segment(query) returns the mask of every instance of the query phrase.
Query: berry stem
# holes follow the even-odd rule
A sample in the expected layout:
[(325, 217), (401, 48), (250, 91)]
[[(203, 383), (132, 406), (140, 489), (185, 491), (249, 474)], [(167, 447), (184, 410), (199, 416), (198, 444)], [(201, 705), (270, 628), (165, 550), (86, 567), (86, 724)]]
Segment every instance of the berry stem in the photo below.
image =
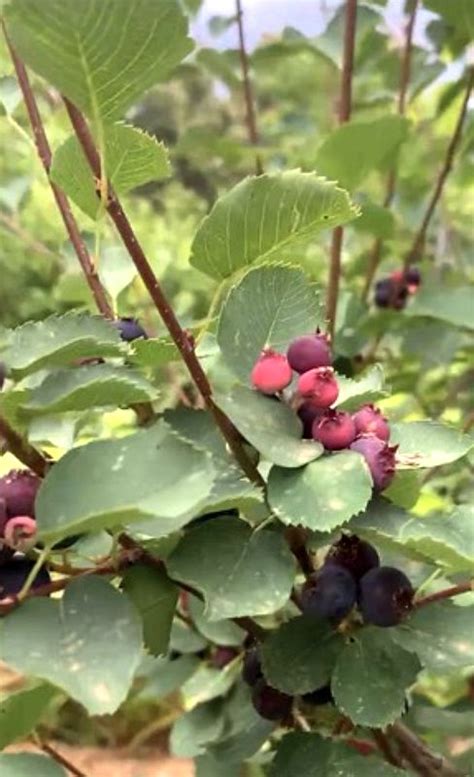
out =
[[(246, 113), (245, 118), (249, 143), (254, 146), (258, 146), (259, 138), (255, 106), (255, 100), (249, 70), (249, 60), (245, 40), (245, 36), (243, 20), (243, 12), (241, 0), (235, 0), (239, 42), (239, 51)], [(264, 171), (262, 161), (257, 151), (255, 162), (257, 175), (262, 175)]]
[(47, 743), (42, 741), (36, 734), (33, 739), (41, 750), (59, 764), (67, 769), (69, 773), (75, 777), (88, 777), (86, 773), (73, 764), (62, 754), (57, 751), (57, 750)]
[(386, 734), (381, 729), (372, 729), (371, 732), (375, 742), (376, 742), (378, 748), (384, 757), (386, 761), (396, 767), (402, 767), (402, 762), (396, 755)]
[[(352, 84), (357, 14), (357, 0), (345, 0), (345, 23), (343, 59), (338, 110), (338, 122), (340, 126), (349, 121), (351, 115), (352, 97)], [(341, 270), (341, 256), (344, 232), (343, 227), (337, 227), (333, 231), (330, 258), (330, 267), (326, 309), (326, 317), (328, 321), (328, 331), (332, 338), (334, 334)]]
[(468, 580), (453, 586), (436, 592), (423, 597), (414, 601), (414, 607), (417, 609), (432, 603), (444, 600), (467, 592), (474, 591), (474, 580)]
[(11, 453), (31, 470), (41, 477), (45, 477), (51, 464), (42, 454), (33, 447), (20, 435), (14, 430), (3, 416), (0, 416), (0, 438), (4, 439)]
[(428, 748), (424, 742), (420, 739), (402, 723), (398, 722), (389, 727), (389, 731), (397, 742), (402, 756), (421, 777), (462, 777), (462, 773), (458, 770), (446, 759), (442, 756), (434, 753)]
[(455, 154), (460, 143), (464, 123), (467, 113), (467, 109), (474, 83), (474, 67), (471, 67), (468, 72), (465, 94), (455, 127), (451, 138), (447, 148), (444, 161), (437, 178), (432, 195), (429, 201), (421, 224), (418, 231), (415, 236), (411, 247), (406, 256), (404, 265), (406, 267), (418, 261), (425, 244), (427, 230), (434, 212), (443, 192), (444, 186), (449, 173), (453, 167)]

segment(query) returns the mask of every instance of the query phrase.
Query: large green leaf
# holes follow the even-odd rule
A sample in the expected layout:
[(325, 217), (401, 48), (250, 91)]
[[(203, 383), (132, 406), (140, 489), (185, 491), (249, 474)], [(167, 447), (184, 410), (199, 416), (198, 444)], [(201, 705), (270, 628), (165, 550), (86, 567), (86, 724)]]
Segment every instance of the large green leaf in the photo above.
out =
[(462, 45), (470, 43), (474, 37), (474, 7), (471, 0), (456, 0), (456, 2), (447, 3), (443, 0), (425, 0), (426, 8), (441, 15), (451, 29), (454, 29)]
[(181, 716), (173, 726), (170, 735), (170, 750), (173, 755), (181, 757), (194, 757), (205, 752), (208, 745), (222, 735), (225, 724), (225, 719), (222, 713), (222, 707), (219, 701), (213, 701), (197, 706)]
[(275, 466), (271, 470), (268, 483), (268, 494), (271, 507), (285, 524), (300, 525), (314, 530), (328, 531), (344, 523), (365, 508), (372, 493), (372, 479), (362, 456), (350, 451), (327, 455), (299, 469), (287, 469)]
[(399, 445), (397, 453), (397, 468), (403, 469), (436, 467), (453, 462), (462, 457), (474, 446), (474, 437), (460, 433), (457, 429), (432, 421), (419, 421), (410, 423), (399, 423), (391, 425), (391, 444)]
[(407, 690), (415, 681), (421, 666), (416, 656), (394, 643), (388, 630), (366, 628), (355, 635), (339, 655), (331, 683), (331, 687), (336, 703), (340, 710), (356, 724), (361, 725), (382, 728), (394, 721), (404, 710)]
[(31, 392), (23, 410), (36, 414), (46, 414), (84, 410), (94, 407), (116, 406), (128, 406), (134, 403), (148, 402), (156, 398), (157, 390), (142, 375), (125, 367), (116, 367), (106, 364), (86, 365), (72, 369), (64, 369), (51, 372), (40, 385)]
[(404, 648), (416, 653), (423, 665), (438, 672), (444, 672), (474, 665), (474, 633), (472, 616), (463, 607), (459, 607), (450, 601), (426, 606), (417, 610), (399, 626), (392, 630), (393, 638)]
[(314, 733), (293, 732), (288, 734), (280, 741), (275, 758), (270, 769), (270, 777), (295, 777), (299, 775), (303, 777), (403, 777), (407, 772), (396, 768), (377, 758), (359, 755), (352, 749), (340, 743), (325, 739)]
[(6, 618), (3, 624), (0, 654), (2, 660), (22, 673), (46, 680), (62, 689), (86, 708), (91, 715), (113, 713), (125, 699), (140, 659), (142, 643), (140, 622), (134, 609), (126, 597), (105, 581), (96, 577), (87, 577), (70, 582), (61, 601), (41, 598), (30, 599)]
[(347, 193), (334, 184), (314, 174), (296, 170), (245, 179), (217, 201), (209, 215), (204, 219), (196, 234), (192, 247), (191, 263), (198, 269), (217, 279), (224, 279), (233, 275), (237, 270), (256, 262), (273, 262), (306, 245), (322, 230), (346, 223), (356, 217), (357, 211), (350, 201)]
[[(104, 147), (104, 170), (116, 193), (123, 194), (152, 180), (159, 180), (169, 175), (169, 165), (166, 151), (163, 145), (143, 132), (133, 127), (117, 124), (103, 127)], [(78, 139), (74, 136), (69, 138), (55, 152), (51, 169), (51, 177), (63, 190), (86, 214), (95, 220), (101, 213), (101, 207), (91, 170)]]
[(309, 693), (325, 685), (329, 682), (338, 654), (343, 647), (342, 639), (326, 622), (302, 616), (291, 620), (281, 626), (265, 640), (261, 652), (265, 677), (270, 685), (290, 695)]
[(210, 455), (198, 450), (167, 432), (166, 427), (158, 425), (149, 430), (136, 433), (122, 439), (98, 441), (71, 450), (51, 469), (40, 490), (37, 500), (37, 519), (40, 536), (47, 541), (79, 532), (113, 527), (149, 518), (159, 518), (163, 537), (181, 527), (196, 512), (211, 490), (214, 479), (214, 471)]
[(188, 680), (197, 669), (200, 663), (199, 659), (193, 655), (184, 655), (172, 660), (165, 658), (158, 658), (154, 660), (146, 674), (146, 683), (138, 695), (139, 700), (149, 701), (151, 700), (155, 701), (164, 697), (180, 689), (184, 683)]
[(143, 634), (145, 645), (153, 655), (165, 654), (168, 649), (171, 628), (179, 592), (177, 587), (171, 582), (163, 569), (142, 565), (134, 565), (125, 573), (122, 583), (123, 588), (135, 605), (141, 617), (143, 628)]
[(284, 403), (277, 402), (272, 399), (244, 386), (236, 385), (230, 392), (218, 394), (216, 400), (219, 406), (231, 420), (244, 437), (249, 442), (269, 461), (282, 467), (297, 468), (321, 456), (324, 450), (322, 445), (312, 440), (302, 440), (302, 425), (295, 411)]
[(387, 395), (387, 391), (384, 386), (384, 375), (382, 367), (376, 364), (356, 379), (347, 378), (338, 374), (339, 394), (336, 405), (340, 410), (352, 411), (356, 410), (363, 404), (369, 402), (374, 402)]
[(358, 187), (372, 170), (377, 169), (388, 157), (393, 157), (402, 142), (407, 139), (409, 124), (408, 120), (400, 116), (392, 115), (366, 121), (352, 121), (337, 128), (324, 140), (316, 155), (315, 166), (318, 172), (336, 181), (343, 187), (349, 190), (353, 190)]
[(271, 613), (283, 606), (288, 600), (295, 574), (294, 560), (282, 536), (270, 530), (253, 531), (237, 518), (224, 518), (209, 522), (190, 530), (166, 562), (170, 575), (200, 590), (205, 598), (207, 615), (211, 621), (245, 615), (261, 615)]
[(0, 772), (3, 777), (67, 777), (65, 769), (47, 756), (31, 753), (5, 753), (0, 755)]
[(2, 750), (8, 745), (20, 739), (25, 739), (38, 724), (49, 705), (56, 691), (53, 687), (44, 683), (40, 683), (13, 693), (0, 701), (0, 749)]
[(441, 320), (459, 327), (474, 330), (474, 313), (471, 290), (468, 285), (448, 288), (439, 284), (435, 286), (424, 287), (419, 291), (410, 305), (406, 309), (406, 315), (427, 317)]
[(98, 0), (84, 0), (78, 4), (75, 0), (17, 0), (6, 11), (8, 32), (21, 57), (39, 74), (45, 78), (95, 121), (115, 120), (151, 86), (164, 78), (185, 56), (193, 47), (187, 35), (187, 21), (176, 0)]
[(460, 505), (449, 515), (434, 516), (424, 519), (410, 514), (396, 506), (381, 500), (371, 503), (366, 512), (352, 521), (350, 528), (375, 540), (382, 538), (398, 545), (412, 549), (421, 555), (452, 571), (474, 570), (474, 508), (467, 505)]
[(200, 704), (220, 697), (226, 694), (233, 685), (240, 670), (240, 668), (235, 662), (228, 664), (222, 669), (217, 669), (211, 666), (201, 663), (195, 672), (186, 681), (181, 688), (181, 691), (186, 709), (191, 709)]
[(209, 640), (219, 645), (230, 646), (239, 646), (243, 643), (246, 633), (238, 626), (233, 622), (229, 620), (211, 621), (204, 615), (204, 604), (197, 597), (189, 596), (188, 601), (188, 609), (198, 630)]
[(218, 343), (227, 364), (244, 383), (249, 384), (251, 370), (264, 347), (271, 347), (278, 351), (285, 351), (293, 338), (305, 333), (314, 332), (318, 326), (324, 326), (324, 315), (317, 288), (300, 269), (287, 266), (272, 266), (252, 269), (231, 289), (222, 309), (217, 334)]
[(70, 313), (63, 316), (53, 316), (38, 322), (29, 322), (10, 332), (6, 349), (2, 355), (2, 359), (14, 375), (23, 375), (47, 366), (70, 364), (80, 358), (108, 356), (120, 356), (122, 346), (118, 332), (111, 324), (101, 317), (74, 313)]

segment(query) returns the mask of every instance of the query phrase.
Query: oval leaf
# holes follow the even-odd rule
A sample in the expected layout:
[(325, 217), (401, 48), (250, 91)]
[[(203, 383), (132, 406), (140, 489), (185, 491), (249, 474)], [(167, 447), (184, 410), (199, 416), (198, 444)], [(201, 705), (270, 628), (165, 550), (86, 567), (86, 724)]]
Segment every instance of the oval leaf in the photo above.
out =
[(400, 423), (391, 425), (391, 443), (399, 446), (397, 453), (397, 468), (403, 469), (435, 467), (451, 463), (466, 455), (474, 447), (474, 438), (469, 435), (463, 434), (456, 429), (433, 421), (418, 421), (410, 423)]

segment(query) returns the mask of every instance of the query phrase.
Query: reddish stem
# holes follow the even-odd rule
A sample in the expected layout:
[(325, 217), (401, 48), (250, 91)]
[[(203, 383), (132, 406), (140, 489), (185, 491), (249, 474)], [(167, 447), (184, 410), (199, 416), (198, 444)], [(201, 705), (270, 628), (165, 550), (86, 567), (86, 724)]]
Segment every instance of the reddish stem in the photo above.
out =
[(453, 586), (436, 592), (423, 597), (414, 601), (414, 607), (418, 609), (427, 605), (433, 603), (457, 596), (458, 595), (474, 590), (474, 580), (468, 580)]
[[(236, 12), (239, 40), (239, 52), (242, 76), (246, 114), (245, 118), (249, 141), (253, 145), (258, 147), (259, 139), (255, 107), (255, 102), (249, 70), (249, 60), (245, 40), (245, 35), (243, 21), (243, 13), (241, 0), (236, 0)], [(264, 174), (263, 165), (259, 154), (257, 152), (256, 157), (256, 175)]]
[(20, 461), (27, 465), (26, 466), (42, 478), (46, 475), (50, 465), (49, 461), (12, 428), (8, 422), (4, 417), (0, 416), (0, 437), (4, 439), (11, 453)]
[(75, 777), (87, 777), (87, 774), (81, 770), (76, 766), (69, 761), (66, 757), (57, 751), (57, 750), (47, 743), (39, 741), (39, 746), (41, 749), (43, 751), (59, 764), (67, 769), (69, 773)]

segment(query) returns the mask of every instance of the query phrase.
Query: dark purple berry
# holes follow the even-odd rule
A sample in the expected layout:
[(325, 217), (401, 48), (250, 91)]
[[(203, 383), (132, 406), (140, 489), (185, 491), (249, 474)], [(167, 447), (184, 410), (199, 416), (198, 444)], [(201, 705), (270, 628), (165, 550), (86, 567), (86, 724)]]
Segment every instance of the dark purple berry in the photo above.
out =
[(40, 478), (28, 470), (13, 470), (0, 479), (0, 503), (3, 503), (5, 512), (2, 523), (2, 515), (0, 515), (0, 533), (3, 533), (4, 525), (4, 521), (17, 516), (29, 516), (35, 519), (35, 501), (37, 493), (41, 484)]
[(146, 332), (136, 319), (129, 317), (122, 317), (113, 322), (114, 326), (118, 329), (121, 339), (126, 342), (130, 342), (140, 338), (148, 339), (148, 336)]
[(352, 417), (355, 425), (356, 431), (358, 435), (365, 434), (372, 434), (384, 441), (388, 441), (390, 435), (390, 431), (387, 419), (382, 415), (381, 411), (372, 404), (368, 404), (361, 407)]
[(320, 417), (323, 412), (321, 408), (315, 405), (310, 401), (304, 401), (300, 406), (297, 411), (298, 416), (302, 422), (303, 426), (303, 439), (313, 439), (312, 431), (314, 422), (317, 417)]
[[(15, 595), (19, 593), (23, 586), (35, 563), (27, 558), (17, 558), (15, 557), (0, 567), (0, 599), (5, 598), (11, 595)], [(32, 586), (34, 589), (50, 583), (50, 577), (47, 570), (43, 565), (38, 572)]]
[(410, 581), (402, 571), (392, 567), (379, 567), (371, 570), (364, 575), (360, 582), (359, 605), (363, 619), (367, 623), (383, 627), (396, 626), (412, 608), (414, 592)]
[(301, 604), (302, 612), (307, 616), (327, 619), (335, 625), (341, 622), (350, 612), (356, 602), (356, 582), (348, 570), (335, 564), (325, 566), (306, 583), (301, 595)]
[(408, 267), (404, 273), (404, 278), (408, 287), (408, 292), (411, 294), (415, 293), (418, 289), (421, 283), (421, 274), (417, 267)]
[(367, 572), (374, 568), (379, 566), (380, 560), (377, 552), (371, 544), (354, 535), (343, 535), (330, 549), (325, 560), (325, 566), (330, 565), (337, 565), (347, 569), (356, 581), (360, 580)]
[(243, 663), (242, 676), (243, 680), (250, 686), (254, 686), (258, 681), (263, 679), (264, 676), (258, 650), (257, 648), (252, 648), (246, 652)]
[[(7, 546), (0, 541), (0, 566), (6, 564), (14, 555), (15, 551), (11, 548)], [(1, 599), (1, 594), (0, 597)]]
[(334, 370), (330, 367), (323, 367), (310, 370), (300, 375), (298, 382), (298, 390), (301, 396), (309, 400), (316, 406), (323, 408), (327, 408), (335, 402), (339, 393), (339, 389)]
[(239, 653), (237, 649), (233, 647), (219, 646), (211, 656), (211, 662), (214, 667), (220, 669), (224, 668), (229, 663), (236, 658)]
[(320, 706), (335, 702), (332, 694), (330, 685), (326, 685), (311, 692), (307, 693), (302, 696), (302, 700), (306, 703), (310, 705), (316, 706)]
[(408, 297), (408, 288), (405, 286), (401, 286), (403, 287), (398, 288), (395, 295), (393, 300), (392, 305), (395, 310), (401, 310), (406, 306), (406, 302)]
[(251, 373), (251, 377), (252, 385), (258, 390), (266, 394), (273, 394), (282, 390), (290, 384), (292, 379), (292, 371), (286, 356), (270, 349), (266, 349), (261, 354), (254, 366)]
[(395, 472), (395, 453), (398, 446), (390, 446), (384, 441), (373, 435), (361, 435), (350, 445), (350, 449), (359, 453), (364, 457), (371, 473), (374, 486), (377, 490), (381, 491), (388, 487), (394, 476)]
[(390, 305), (393, 293), (393, 285), (391, 279), (388, 278), (378, 281), (376, 285), (374, 299), (376, 306), (383, 308), (389, 307)]
[(295, 339), (290, 345), (287, 352), (287, 358), (292, 369), (301, 374), (314, 368), (330, 366), (332, 363), (332, 355), (328, 336), (318, 330), (315, 334), (301, 336)]
[(264, 680), (259, 680), (253, 689), (252, 696), (252, 702), (255, 709), (262, 718), (273, 721), (281, 721), (289, 717), (291, 713), (293, 698), (277, 690), (266, 684)]
[(312, 435), (315, 440), (320, 442), (328, 450), (341, 450), (349, 446), (354, 440), (356, 436), (356, 431), (354, 421), (349, 413), (332, 410), (326, 410), (320, 417), (315, 419), (312, 429)]

